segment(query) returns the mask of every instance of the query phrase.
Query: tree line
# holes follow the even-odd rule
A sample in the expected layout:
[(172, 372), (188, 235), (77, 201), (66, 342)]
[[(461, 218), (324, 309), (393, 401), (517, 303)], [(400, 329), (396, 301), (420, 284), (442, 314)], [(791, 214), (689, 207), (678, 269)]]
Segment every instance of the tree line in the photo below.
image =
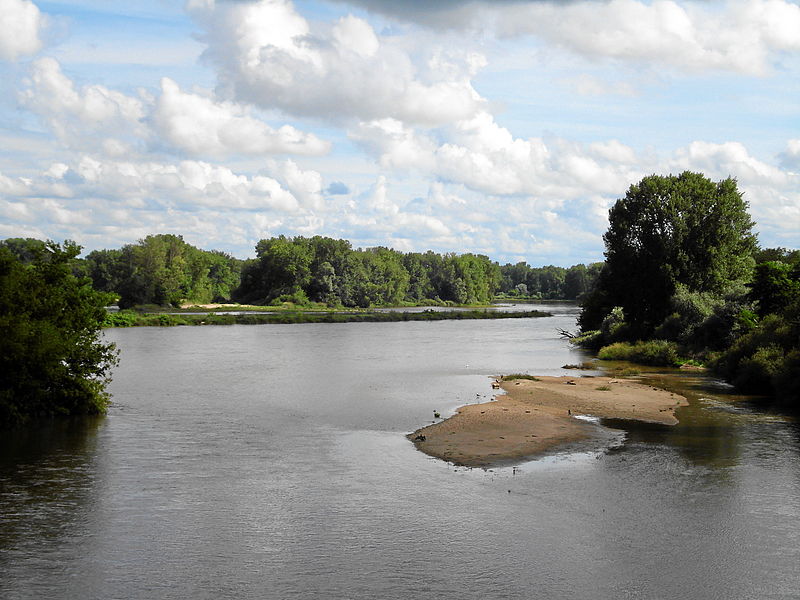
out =
[[(578, 265), (568, 268), (552, 266), (532, 267), (525, 263), (499, 265), (484, 255), (467, 253), (401, 252), (385, 247), (354, 249), (349, 241), (327, 237), (280, 236), (261, 240), (256, 244), (256, 259), (241, 260), (222, 252), (197, 249), (177, 235), (160, 234), (150, 236), (118, 249), (94, 250), (83, 259), (73, 258), (72, 267), (76, 275), (90, 277), (96, 290), (117, 294), (121, 308), (139, 305), (178, 306), (183, 303), (236, 302), (252, 304), (270, 304), (290, 302), (301, 306), (316, 302), (330, 306), (359, 307), (411, 304), (487, 304), (497, 297), (517, 299), (577, 299), (591, 289), (598, 276), (600, 265)], [(33, 239), (11, 238), (0, 242), (25, 262), (46, 243)]]
[(748, 205), (731, 177), (715, 183), (698, 173), (686, 172), (676, 176), (650, 176), (631, 186), (609, 211), (609, 227), (604, 237), (606, 258), (593, 289), (584, 297), (579, 322), (582, 334), (577, 342), (600, 351), (600, 357), (638, 358), (644, 362), (668, 364), (683, 356), (707, 365), (742, 391), (777, 396), (800, 407), (800, 251), (780, 248), (759, 249)]

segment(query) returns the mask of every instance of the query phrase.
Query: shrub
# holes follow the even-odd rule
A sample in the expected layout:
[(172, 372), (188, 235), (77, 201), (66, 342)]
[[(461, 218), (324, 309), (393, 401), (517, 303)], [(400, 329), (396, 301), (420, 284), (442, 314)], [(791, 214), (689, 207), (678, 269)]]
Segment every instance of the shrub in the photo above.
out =
[(765, 394), (773, 389), (773, 378), (780, 373), (784, 360), (784, 351), (774, 343), (767, 346), (760, 347), (750, 356), (746, 357), (739, 361), (737, 372), (733, 383), (739, 390)]
[(677, 364), (679, 359), (676, 344), (665, 340), (653, 340), (649, 341), (639, 341), (634, 343), (618, 342), (601, 348), (597, 356), (602, 360), (621, 360), (655, 366), (672, 366)]
[(131, 327), (137, 324), (138, 315), (135, 312), (127, 310), (115, 312), (110, 312), (106, 314), (103, 323), (103, 328), (114, 327)]

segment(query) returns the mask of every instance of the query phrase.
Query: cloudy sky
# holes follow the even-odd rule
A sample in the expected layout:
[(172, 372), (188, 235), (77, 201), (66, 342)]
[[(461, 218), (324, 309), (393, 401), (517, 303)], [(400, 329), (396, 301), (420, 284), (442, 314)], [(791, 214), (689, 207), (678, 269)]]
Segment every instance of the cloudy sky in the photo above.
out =
[(746, 195), (763, 246), (800, 247), (800, 3), (788, 0), (677, 1), (597, 0), (565, 2), (520, 0), (258, 0), (136, 0), (0, 0), (0, 238), (24, 236), (77, 241), (87, 249), (119, 247), (152, 233), (177, 233), (194, 245), (248, 257), (259, 239), (281, 234), (348, 238), (356, 247), (387, 245), (401, 250), (479, 252), (498, 260), (563, 265), (601, 260), (608, 207), (642, 176), (696, 170), (716, 180), (733, 175)]

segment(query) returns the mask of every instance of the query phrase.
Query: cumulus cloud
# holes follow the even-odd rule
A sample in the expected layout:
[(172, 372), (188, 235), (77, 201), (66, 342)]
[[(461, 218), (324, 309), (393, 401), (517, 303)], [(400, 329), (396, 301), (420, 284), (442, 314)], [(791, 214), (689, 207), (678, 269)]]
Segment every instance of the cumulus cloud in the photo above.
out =
[[(389, 0), (349, 0), (374, 11), (444, 29), (454, 28), (488, 30), (505, 37), (534, 36), (595, 60), (602, 57), (640, 63), (651, 62), (691, 70), (721, 69), (761, 75), (768, 70), (771, 63), (780, 60), (781, 53), (800, 51), (800, 6), (789, 0), (730, 0), (725, 3), (632, 0), (553, 2), (526, 0), (453, 2), (444, 0), (422, 3), (402, 3)], [(597, 89), (597, 82), (584, 82), (583, 89), (589, 83)]]
[(780, 168), (768, 164), (751, 156), (745, 146), (738, 142), (712, 143), (701, 141), (696, 141), (683, 148), (678, 150), (672, 164), (674, 170), (690, 169), (704, 172), (707, 176), (717, 179), (733, 177), (745, 184), (754, 185), (770, 185), (780, 188), (785, 188), (792, 178), (790, 174)]
[(128, 96), (100, 85), (88, 85), (78, 88), (71, 79), (64, 74), (59, 64), (55, 59), (47, 57), (35, 60), (31, 65), (27, 86), (19, 94), (20, 104), (41, 118), (60, 141), (69, 145), (82, 146), (88, 144), (96, 147), (98, 138), (107, 140), (112, 151), (115, 147), (124, 152), (127, 146), (117, 137), (146, 137), (145, 126), (142, 121), (147, 111), (142, 99)]
[(36, 60), (31, 65), (26, 87), (18, 95), (21, 105), (39, 116), (62, 143), (73, 148), (96, 151), (100, 149), (108, 156), (123, 157), (150, 144), (165, 146), (193, 156), (217, 158), (233, 154), (258, 155), (290, 154), (297, 155), (321, 155), (330, 151), (330, 143), (288, 125), (275, 128), (248, 113), (246, 107), (230, 102), (219, 101), (211, 97), (185, 92), (171, 79), (163, 78), (161, 82), (161, 95), (154, 97), (142, 91), (137, 98), (96, 84), (79, 87), (65, 74), (56, 60), (48, 57)]
[(278, 154), (319, 155), (330, 151), (330, 144), (311, 134), (302, 132), (288, 125), (274, 129), (261, 120), (249, 116), (245, 108), (231, 102), (217, 102), (210, 98), (181, 91), (174, 81), (164, 77), (161, 82), (161, 94), (157, 100), (153, 114), (153, 120), (158, 131), (173, 146), (194, 155), (223, 156), (229, 154)]
[(0, 32), (4, 32), (0, 36), (0, 59), (7, 60), (16, 60), (22, 56), (35, 54), (41, 49), (42, 43), (40, 36), (45, 24), (45, 18), (34, 3), (27, 0), (3, 0), (0, 4)]
[(333, 120), (394, 118), (402, 121), (432, 125), (470, 116), (486, 103), (471, 85), (471, 78), (485, 63), (480, 55), (452, 50), (433, 53), (424, 61), (414, 61), (401, 40), (378, 35), (366, 21), (353, 16), (342, 17), (325, 30), (314, 31), (288, 0), (262, 0), (255, 2), (219, 2), (198, 0), (189, 4), (189, 10), (204, 27), (205, 59), (216, 67), (221, 87), (238, 99), (261, 106), (280, 109), (290, 114), (328, 118)]
[(557, 140), (550, 145), (540, 138), (515, 138), (509, 130), (497, 124), (491, 114), (483, 112), (470, 119), (460, 121), (445, 129), (440, 135), (447, 140), (439, 143), (433, 136), (408, 127), (397, 121), (388, 119), (362, 123), (350, 133), (351, 137), (376, 155), (381, 165), (387, 168), (410, 169), (437, 177), (448, 182), (458, 183), (478, 192), (500, 195), (548, 194), (563, 197), (584, 191), (611, 193), (630, 181), (636, 157), (631, 149), (616, 141), (585, 147)]
[(229, 168), (200, 161), (187, 160), (176, 163), (167, 163), (151, 161), (113, 160), (84, 155), (72, 164), (54, 163), (36, 179), (12, 178), (0, 174), (0, 196), (12, 202), (31, 197), (100, 198), (129, 207), (143, 207), (155, 204), (167, 209), (178, 207), (184, 210), (195, 210), (201, 208), (215, 208), (300, 214), (315, 206), (310, 182), (320, 176), (313, 172), (293, 171), (298, 181), (293, 181), (292, 186), (301, 193), (299, 199), (275, 178), (264, 175), (249, 176), (236, 173)]
[(605, 3), (579, 2), (562, 5), (540, 3), (510, 7), (498, 14), (497, 27), (501, 35), (532, 34), (591, 58), (604, 57), (641, 62), (658, 62), (692, 70), (723, 69), (761, 75), (768, 67), (770, 58), (781, 52), (800, 50), (800, 6), (784, 0), (733, 0), (721, 6), (707, 3), (681, 3), (671, 0), (660, 0), (652, 3), (639, 0), (611, 0)]
[(314, 210), (320, 210), (324, 207), (322, 195), (322, 177), (318, 172), (311, 170), (302, 170), (293, 160), (277, 161), (268, 161), (268, 169), (271, 175), (283, 183), (288, 190), (301, 202), (304, 207)]

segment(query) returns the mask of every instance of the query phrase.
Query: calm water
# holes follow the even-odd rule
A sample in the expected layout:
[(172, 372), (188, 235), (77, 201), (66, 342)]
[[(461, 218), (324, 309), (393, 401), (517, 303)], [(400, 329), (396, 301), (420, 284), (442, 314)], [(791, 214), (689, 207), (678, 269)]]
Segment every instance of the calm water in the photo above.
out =
[(403, 435), (464, 403), (490, 398), (489, 375), (521, 371), (560, 375), (561, 365), (583, 360), (556, 334), (556, 327), (574, 328), (574, 308), (559, 306), (553, 319), (122, 329), (107, 332), (123, 351), (112, 387), (115, 403), (107, 418), (4, 436), (0, 449), (0, 598), (601, 598), (798, 598), (800, 587), (800, 429), (785, 417), (730, 403), (696, 377), (684, 381), (692, 390), (692, 406), (678, 413), (682, 423), (675, 428), (605, 422), (620, 430), (612, 447), (555, 455), (512, 468), (489, 471), (458, 469), (417, 452)]

